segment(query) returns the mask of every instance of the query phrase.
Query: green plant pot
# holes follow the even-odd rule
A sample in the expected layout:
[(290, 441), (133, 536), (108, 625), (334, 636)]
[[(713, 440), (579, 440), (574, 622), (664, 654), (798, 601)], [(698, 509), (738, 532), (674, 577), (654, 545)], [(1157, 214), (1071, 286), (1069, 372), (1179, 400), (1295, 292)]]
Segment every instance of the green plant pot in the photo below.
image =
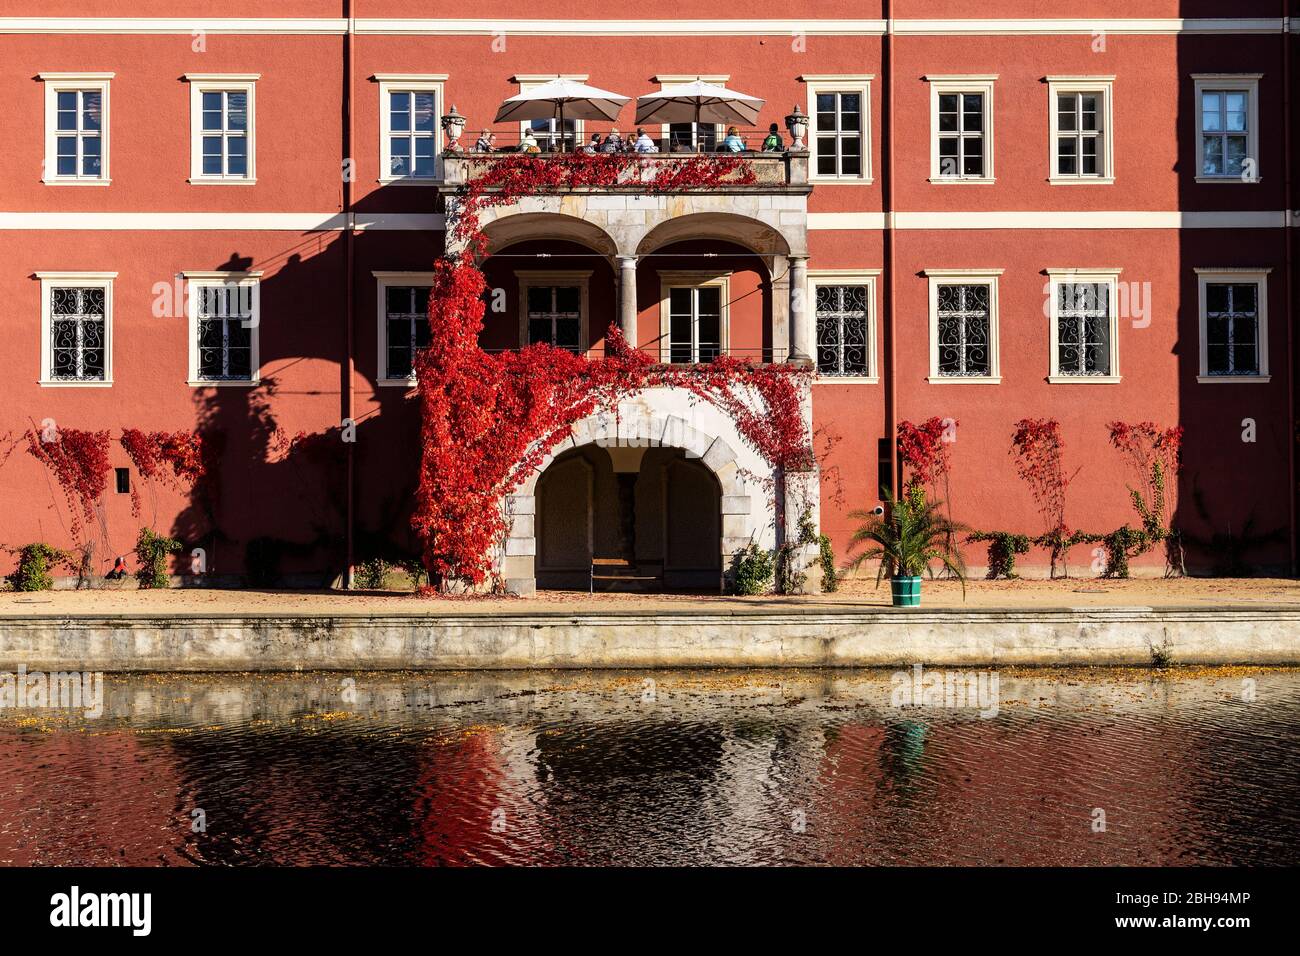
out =
[(893, 606), (908, 607), (919, 606), (921, 602), (921, 576), (903, 576), (891, 578), (891, 584), (892, 600)]

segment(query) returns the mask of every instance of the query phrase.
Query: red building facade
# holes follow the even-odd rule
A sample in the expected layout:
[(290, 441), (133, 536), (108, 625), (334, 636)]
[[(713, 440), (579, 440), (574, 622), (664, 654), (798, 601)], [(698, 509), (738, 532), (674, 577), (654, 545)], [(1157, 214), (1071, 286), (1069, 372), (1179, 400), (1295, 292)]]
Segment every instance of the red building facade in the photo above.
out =
[[(116, 440), (122, 429), (193, 430), (221, 437), (220, 487), (203, 506), (177, 490), (149, 485), (137, 517), (127, 494), (107, 488), (93, 536), (101, 564), (129, 549), (142, 522), (205, 549), (208, 574), (328, 582), (368, 556), (415, 552), (409, 526), (419, 423), (408, 368), (420, 340), (432, 262), (443, 250), (450, 158), (438, 119), (453, 108), (467, 119), (463, 147), (490, 130), (502, 147), (519, 141), (522, 125), (491, 122), (502, 99), (559, 75), (634, 97), (700, 78), (765, 99), (757, 128), (739, 131), (751, 150), (796, 107), (810, 117), (808, 156), (752, 157), (779, 169), (741, 196), (668, 198), (657, 213), (588, 196), (581, 207), (500, 217), (484, 271), (503, 304), (487, 317), (483, 346), (511, 349), (536, 338), (598, 351), (611, 321), (634, 326), (637, 344), (667, 360), (699, 360), (715, 348), (776, 362), (807, 352), (818, 365), (810, 407), (821, 453), (819, 523), (842, 555), (853, 509), (873, 507), (900, 467), (891, 439), (900, 421), (951, 420), (949, 502), (955, 518), (977, 528), (1035, 533), (1044, 530), (1008, 451), (1015, 421), (1055, 418), (1066, 443), (1067, 525), (1101, 533), (1137, 521), (1106, 423), (1149, 421), (1185, 429), (1175, 524), (1187, 534), (1189, 567), (1213, 568), (1225, 533), (1248, 536), (1250, 565), (1289, 570), (1295, 541), (1293, 344), (1297, 7), (1292, 2), (1090, 1), (1066, 20), (1034, 0), (1004, 0), (979, 12), (948, 0), (854, 3), (757, 4), (736, 20), (697, 0), (661, 12), (610, 3), (597, 20), (579, 4), (485, 0), (471, 12), (407, 0), (285, 0), (270, 19), (254, 0), (105, 2), (0, 0), (0, 123), (9, 174), (0, 179), (0, 346), (6, 444), (42, 426), (113, 431), (112, 462), (138, 490), (144, 485)], [(726, 506), (683, 504), (686, 490), (710, 485), (664, 446), (626, 488), (627, 462), (585, 451), (588, 522), (575, 530), (552, 520), (555, 553), (618, 551), (619, 494), (659, 502), (634, 520), (648, 562), (710, 570), (687, 538), (734, 540), (741, 527)], [(42, 464), (19, 447), (0, 467), (0, 543), (73, 545), (67, 505)], [(726, 129), (657, 124), (646, 131), (665, 153), (682, 144), (711, 149)], [(615, 123), (574, 122), (564, 132), (576, 143), (635, 126), (630, 105)], [(520, 551), (547, 585), (540, 514)], [(553, 123), (529, 124), (545, 148), (558, 136)], [(1047, 552), (1033, 551), (1020, 566), (1043, 568)], [(228, 321), (232, 301), (253, 321)], [(295, 434), (326, 438), (288, 447)], [(356, 441), (334, 440), (352, 422)]]

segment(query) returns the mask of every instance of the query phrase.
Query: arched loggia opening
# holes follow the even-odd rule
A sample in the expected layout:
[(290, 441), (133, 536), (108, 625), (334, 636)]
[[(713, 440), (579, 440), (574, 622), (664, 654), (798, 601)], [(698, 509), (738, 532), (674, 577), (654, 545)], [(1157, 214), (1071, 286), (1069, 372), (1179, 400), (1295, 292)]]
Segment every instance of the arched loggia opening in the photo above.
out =
[(718, 591), (722, 584), (722, 541), (721, 486), (708, 467), (678, 447), (605, 447), (587, 444), (558, 456), (539, 477), (536, 488), (537, 588), (616, 591)]

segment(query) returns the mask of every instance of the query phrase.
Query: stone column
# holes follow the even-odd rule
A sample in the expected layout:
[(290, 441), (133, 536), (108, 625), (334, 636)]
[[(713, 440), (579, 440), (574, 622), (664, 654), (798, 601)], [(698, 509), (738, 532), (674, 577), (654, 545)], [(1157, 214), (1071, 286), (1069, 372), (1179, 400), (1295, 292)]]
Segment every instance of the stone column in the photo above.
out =
[(806, 363), (811, 363), (812, 338), (811, 333), (812, 313), (811, 304), (807, 300), (807, 256), (790, 255), (788, 259), (789, 265), (790, 295), (790, 340), (788, 361)]
[(637, 328), (638, 311), (637, 304), (637, 256), (619, 256), (620, 272), (620, 329), (625, 340), (633, 348), (638, 347)]

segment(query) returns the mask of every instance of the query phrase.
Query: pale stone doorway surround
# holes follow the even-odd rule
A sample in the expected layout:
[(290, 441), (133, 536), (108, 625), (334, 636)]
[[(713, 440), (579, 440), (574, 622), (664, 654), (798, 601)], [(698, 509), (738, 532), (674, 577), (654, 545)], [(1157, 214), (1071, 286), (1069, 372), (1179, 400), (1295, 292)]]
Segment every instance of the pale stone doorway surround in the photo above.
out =
[[(718, 482), (720, 491), (722, 572), (729, 574), (736, 554), (752, 542), (771, 551), (779, 545), (788, 526), (793, 534), (805, 509), (817, 520), (817, 473), (781, 474), (745, 443), (728, 415), (678, 388), (650, 388), (621, 403), (617, 410), (591, 416), (575, 424), (568, 436), (555, 445), (512, 495), (502, 501), (509, 528), (499, 569), (509, 592), (525, 596), (536, 591), (537, 529), (536, 493), (538, 480), (555, 459), (569, 450), (589, 445), (607, 448), (676, 448), (703, 464)], [(796, 557), (796, 566), (806, 570), (815, 562), (816, 546), (807, 546)], [(815, 569), (807, 573), (806, 591), (818, 590), (819, 580)]]

